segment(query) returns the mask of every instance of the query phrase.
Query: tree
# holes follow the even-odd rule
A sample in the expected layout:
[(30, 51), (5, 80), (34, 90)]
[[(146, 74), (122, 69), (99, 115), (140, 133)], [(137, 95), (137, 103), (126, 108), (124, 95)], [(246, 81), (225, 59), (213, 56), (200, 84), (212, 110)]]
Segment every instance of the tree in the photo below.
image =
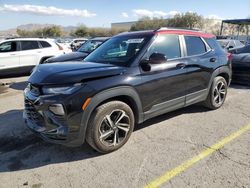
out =
[(43, 28), (30, 31), (25, 30), (17, 29), (17, 34), (21, 37), (53, 37), (51, 38), (61, 37), (63, 32), (62, 31), (60, 27), (58, 26), (53, 26), (51, 27), (47, 27)]
[[(51, 27), (46, 27), (42, 29), (42, 33), (43, 37), (50, 37), (54, 38), (57, 37), (61, 37), (62, 35), (62, 31), (60, 27), (58, 26), (53, 26)], [(38, 29), (38, 33), (40, 36), (40, 33)]]
[(167, 20), (162, 18), (154, 18), (152, 19), (148, 17), (145, 17), (139, 20), (139, 21), (132, 25), (130, 30), (132, 31), (145, 30), (157, 29), (161, 27), (167, 26)]
[(73, 33), (72, 32), (73, 36), (80, 37), (84, 37), (88, 35), (88, 28), (84, 25), (79, 26)]
[(168, 20), (168, 27), (172, 27), (187, 28), (192, 29), (197, 28), (202, 29), (203, 25), (204, 21), (203, 23), (204, 18), (196, 13), (188, 12), (187, 13), (181, 14), (176, 14), (173, 18), (169, 19)]
[(187, 13), (181, 14), (177, 14), (172, 18), (167, 19), (159, 18), (154, 18), (152, 19), (148, 17), (141, 19), (133, 25), (132, 25), (130, 30), (133, 31), (139, 30), (156, 29), (163, 27), (170, 27), (187, 28), (192, 29), (197, 28), (202, 29), (204, 24), (203, 19), (204, 21), (204, 18), (196, 13), (188, 12)]

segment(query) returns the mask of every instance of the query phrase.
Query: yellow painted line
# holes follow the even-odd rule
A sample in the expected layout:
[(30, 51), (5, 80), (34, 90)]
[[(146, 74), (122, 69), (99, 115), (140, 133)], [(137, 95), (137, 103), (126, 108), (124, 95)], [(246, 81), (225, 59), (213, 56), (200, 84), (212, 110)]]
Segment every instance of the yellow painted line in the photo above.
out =
[(179, 174), (183, 172), (193, 165), (209, 155), (220, 149), (225, 145), (241, 135), (242, 134), (250, 130), (250, 124), (243, 127), (237, 131), (226, 137), (220, 141), (213, 145), (207, 149), (204, 150), (196, 156), (184, 162), (178, 166), (167, 172), (161, 176), (157, 178), (144, 187), (146, 188), (154, 188), (158, 187), (167, 182)]

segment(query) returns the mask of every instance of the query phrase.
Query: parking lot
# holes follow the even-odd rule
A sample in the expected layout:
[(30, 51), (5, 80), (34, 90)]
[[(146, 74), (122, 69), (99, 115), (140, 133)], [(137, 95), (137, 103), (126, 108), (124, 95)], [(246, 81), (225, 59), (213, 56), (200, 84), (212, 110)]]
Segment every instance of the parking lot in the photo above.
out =
[[(221, 109), (210, 111), (198, 105), (192, 106), (160, 116), (137, 126), (128, 143), (118, 151), (105, 155), (101, 155), (85, 144), (80, 148), (71, 148), (46, 143), (31, 133), (25, 126), (22, 119), (23, 99), (22, 91), (26, 84), (27, 76), (15, 79), (0, 80), (0, 124), (0, 188), (13, 187), (31, 187), (35, 188), (46, 187), (143, 187), (151, 183), (153, 185), (158, 183), (163, 187), (250, 187), (250, 128), (245, 126), (250, 125), (250, 88), (237, 85), (230, 85), (226, 102)], [(206, 156), (200, 157), (202, 152), (208, 149), (213, 150)], [(221, 149), (211, 147), (220, 141)], [(189, 165), (184, 164), (189, 159)], [(237, 133), (234, 137), (228, 136)]]

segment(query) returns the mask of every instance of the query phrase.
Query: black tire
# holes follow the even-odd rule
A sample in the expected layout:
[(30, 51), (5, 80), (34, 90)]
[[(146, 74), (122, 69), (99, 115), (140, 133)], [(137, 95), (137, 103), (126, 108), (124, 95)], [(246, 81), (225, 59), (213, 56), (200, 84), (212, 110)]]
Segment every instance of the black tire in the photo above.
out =
[[(129, 106), (125, 103), (120, 101), (111, 101), (101, 105), (95, 109), (89, 120), (88, 125), (86, 139), (89, 145), (96, 150), (101, 153), (109, 153), (114, 151), (122, 147), (128, 140), (134, 128), (134, 116), (133, 112)], [(118, 123), (118, 121), (122, 116), (122, 118)], [(110, 135), (107, 137), (106, 139), (106, 135)], [(118, 137), (120, 139), (114, 139)]]
[(227, 94), (227, 90), (228, 86), (226, 81), (223, 77), (219, 76), (215, 77), (211, 87), (207, 98), (204, 102), (203, 105), (208, 108), (214, 110), (219, 108), (224, 104)]

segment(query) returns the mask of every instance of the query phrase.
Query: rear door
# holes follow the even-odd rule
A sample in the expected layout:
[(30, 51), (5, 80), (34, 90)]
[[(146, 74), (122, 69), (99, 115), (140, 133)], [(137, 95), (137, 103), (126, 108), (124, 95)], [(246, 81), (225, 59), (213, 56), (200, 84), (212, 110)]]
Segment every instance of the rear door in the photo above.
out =
[(0, 70), (5, 70), (19, 67), (20, 65), (19, 58), (18, 43), (15, 41), (7, 41), (9, 42), (4, 42), (0, 44)]
[(214, 50), (211, 49), (207, 44), (203, 38), (196, 36), (182, 36), (184, 37), (184, 41), (186, 48), (186, 57), (188, 64), (186, 71), (187, 69), (187, 78), (186, 82), (187, 84), (187, 88), (186, 105), (192, 104), (198, 102), (205, 100), (209, 89), (209, 84), (213, 71), (218, 65), (218, 57)]
[(40, 46), (38, 42), (39, 41), (31, 40), (26, 40), (24, 41), (20, 41), (21, 45), (21, 51), (22, 53), (20, 55), (20, 65), (23, 66), (34, 66), (38, 64), (40, 60), (40, 58), (42, 54), (42, 49), (41, 51)]

